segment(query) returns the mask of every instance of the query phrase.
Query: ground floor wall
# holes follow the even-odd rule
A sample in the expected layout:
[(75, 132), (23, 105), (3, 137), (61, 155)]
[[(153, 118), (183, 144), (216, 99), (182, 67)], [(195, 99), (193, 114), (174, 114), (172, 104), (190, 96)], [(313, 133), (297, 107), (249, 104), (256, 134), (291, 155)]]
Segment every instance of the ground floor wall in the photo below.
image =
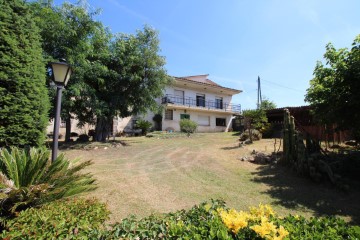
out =
[[(153, 120), (155, 115), (155, 114), (151, 112), (141, 115), (132, 116), (124, 118), (116, 117), (114, 118), (112, 132), (113, 135), (118, 135), (129, 133), (133, 133), (136, 127), (136, 120), (142, 119), (151, 122), (153, 126), (153, 130), (172, 131), (180, 131), (180, 120), (185, 117), (198, 123), (198, 132), (218, 132), (231, 131), (232, 126), (231, 122), (233, 117), (231, 113), (221, 112), (218, 113), (192, 110), (172, 109), (163, 110), (162, 119), (160, 126)], [(80, 128), (77, 126), (78, 122), (77, 119), (71, 119), (71, 132), (75, 132), (79, 134), (87, 134), (90, 129), (95, 129), (95, 126), (91, 125), (86, 125)], [(60, 123), (60, 133), (63, 138), (65, 135), (65, 122)], [(46, 132), (51, 135), (53, 131), (53, 122), (50, 122)], [(170, 110), (171, 115), (168, 114)]]
[(172, 111), (172, 119), (170, 118), (171, 114), (167, 114), (165, 113), (163, 118), (162, 125), (162, 130), (171, 131), (171, 130), (176, 131), (180, 131), (180, 120), (183, 118), (187, 118), (198, 123), (198, 127), (197, 132), (221, 132), (228, 131), (231, 127), (230, 123), (232, 119), (232, 113), (217, 113), (202, 111), (187, 110), (173, 109), (167, 109), (168, 111)]

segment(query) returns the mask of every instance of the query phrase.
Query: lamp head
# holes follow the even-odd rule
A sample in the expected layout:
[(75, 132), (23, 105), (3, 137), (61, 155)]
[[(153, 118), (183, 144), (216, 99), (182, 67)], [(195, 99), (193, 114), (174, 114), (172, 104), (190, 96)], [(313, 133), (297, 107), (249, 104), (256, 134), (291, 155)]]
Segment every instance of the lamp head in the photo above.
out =
[(52, 62), (51, 61), (50, 66), (52, 70), (52, 77), (54, 82), (58, 85), (66, 86), (70, 78), (72, 71), (72, 69), (70, 65), (65, 62)]

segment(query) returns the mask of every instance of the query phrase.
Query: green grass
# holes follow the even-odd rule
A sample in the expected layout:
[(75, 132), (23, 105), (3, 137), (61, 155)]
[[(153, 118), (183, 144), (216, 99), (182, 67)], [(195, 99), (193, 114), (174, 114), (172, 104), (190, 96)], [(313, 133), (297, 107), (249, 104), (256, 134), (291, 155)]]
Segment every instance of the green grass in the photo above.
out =
[(287, 168), (279, 166), (258, 165), (245, 161), (240, 161), (241, 157), (248, 156), (253, 149), (270, 152), (273, 148), (274, 140), (264, 140), (242, 148), (238, 148), (238, 137), (230, 133), (211, 133), (207, 134), (196, 134), (188, 138), (184, 136), (179, 136), (175, 138), (147, 137), (117, 138), (124, 144), (117, 147), (109, 145), (98, 145), (97, 149), (87, 148), (63, 150), (70, 159), (79, 157), (84, 160), (92, 160), (96, 163), (89, 168), (98, 180), (98, 189), (89, 196), (94, 196), (107, 203), (112, 213), (111, 222), (119, 221), (132, 213), (142, 217), (155, 213), (167, 212), (189, 207), (211, 198), (223, 198), (229, 206), (238, 209), (246, 209), (250, 206), (266, 203), (273, 205), (276, 211), (283, 215), (290, 213), (306, 215), (306, 217), (326, 214), (340, 216), (350, 221), (359, 223), (360, 208), (357, 203), (360, 198), (360, 193), (355, 187), (347, 194), (342, 193), (328, 185), (316, 184), (307, 179), (296, 176)]

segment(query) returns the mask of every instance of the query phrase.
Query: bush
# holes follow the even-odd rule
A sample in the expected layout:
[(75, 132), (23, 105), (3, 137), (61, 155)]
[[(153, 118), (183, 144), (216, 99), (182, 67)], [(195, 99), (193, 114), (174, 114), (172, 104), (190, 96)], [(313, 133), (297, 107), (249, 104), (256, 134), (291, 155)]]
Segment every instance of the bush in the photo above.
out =
[(40, 208), (33, 208), (20, 212), (18, 217), (6, 222), (5, 229), (1, 235), (2, 239), (86, 239), (98, 239), (98, 237), (94, 236), (94, 228), (97, 232), (105, 227), (104, 223), (108, 218), (109, 212), (106, 208), (105, 204), (100, 203), (96, 200), (70, 199), (53, 202), (45, 205)]
[(138, 119), (140, 120), (137, 120), (136, 124), (136, 128), (139, 129), (143, 130), (142, 131), (142, 134), (145, 135), (146, 135), (148, 131), (149, 131), (152, 126), (152, 123), (148, 121), (142, 119)]
[(48, 116), (48, 112), (50, 104), (46, 84), (46, 75), (45, 60), (43, 57), (42, 41), (37, 27), (30, 9), (25, 1), (15, 0), (10, 1), (0, 1), (0, 7), (1, 11), (0, 18), (0, 94), (0, 147), (17, 146), (39, 146), (44, 145), (45, 137), (44, 133), (49, 122)]
[(82, 135), (79, 135), (76, 141), (81, 142), (88, 142), (90, 137), (89, 136), (85, 134), (80, 134)]
[(198, 124), (195, 122), (189, 119), (183, 119), (181, 120), (180, 121), (180, 130), (183, 132), (187, 133), (188, 136), (190, 136), (190, 134), (195, 132), (197, 128)]
[(79, 134), (75, 132), (71, 132), (70, 136), (73, 137), (78, 137), (79, 135)]
[(359, 238), (360, 228), (351, 226), (347, 224), (341, 219), (328, 217), (322, 218), (312, 218), (309, 220), (295, 216), (291, 216), (284, 218), (279, 218), (270, 206), (260, 204), (259, 207), (250, 207), (249, 211), (237, 211), (233, 209), (228, 209), (223, 201), (213, 199), (211, 203), (203, 203), (198, 206), (195, 206), (188, 211), (182, 210), (172, 213), (161, 215), (155, 215), (139, 220), (134, 217), (126, 218), (120, 223), (112, 225), (112, 230), (105, 233), (102, 237), (109, 239), (158, 239), (162, 238), (177, 239), (284, 239), (355, 239)]
[[(260, 140), (262, 139), (262, 135), (259, 131), (255, 129), (251, 129), (252, 139), (254, 141)], [(247, 141), (245, 140), (250, 139), (249, 132), (249, 130), (245, 130), (240, 136), (240, 141)]]
[(1, 189), (0, 196), (1, 207), (0, 214), (0, 219), (10, 218), (17, 214), (17, 212), (24, 210), (30, 207), (35, 207), (59, 199), (95, 189), (93, 175), (79, 172), (92, 163), (88, 161), (72, 166), (69, 160), (65, 159), (63, 154), (57, 157), (55, 161), (51, 162), (49, 158), (50, 152), (45, 149), (37, 149), (33, 148), (25, 150), (13, 147), (10, 150), (4, 149), (0, 151), (0, 185)]

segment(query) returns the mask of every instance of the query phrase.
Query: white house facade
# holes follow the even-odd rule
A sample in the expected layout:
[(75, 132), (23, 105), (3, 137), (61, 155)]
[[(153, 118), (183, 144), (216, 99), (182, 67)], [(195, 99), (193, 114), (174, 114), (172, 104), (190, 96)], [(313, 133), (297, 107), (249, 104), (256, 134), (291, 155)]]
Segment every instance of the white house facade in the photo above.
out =
[[(198, 123), (198, 132), (220, 132), (227, 131), (232, 128), (232, 120), (235, 116), (240, 115), (241, 109), (240, 104), (232, 104), (232, 96), (243, 91), (221, 86), (208, 79), (208, 74), (202, 75), (180, 77), (174, 77), (174, 81), (172, 85), (165, 88), (163, 96), (156, 101), (163, 106), (162, 120), (161, 125), (159, 130), (168, 131), (180, 131), (180, 119), (187, 118)], [(155, 126), (156, 124), (153, 119), (155, 114), (149, 111), (147, 114), (139, 116), (133, 116), (125, 118), (114, 117), (113, 124), (112, 134), (131, 133), (136, 132), (136, 120), (141, 119), (149, 121)], [(73, 119), (71, 123), (72, 127), (71, 131), (80, 134), (85, 133), (95, 127), (86, 125), (83, 129), (77, 128), (77, 120)], [(50, 123), (47, 133), (51, 133), (53, 128), (53, 123)], [(60, 128), (60, 133), (65, 135), (65, 125)]]
[[(164, 109), (162, 116), (161, 130), (166, 131), (180, 131), (180, 119), (187, 118), (198, 123), (198, 132), (216, 132), (227, 131), (231, 128), (231, 124), (233, 117), (240, 114), (241, 110), (241, 105), (232, 103), (232, 96), (241, 92), (241, 90), (234, 89), (221, 86), (208, 79), (208, 75), (195, 75), (197, 76), (178, 77), (174, 77), (175, 81), (172, 85), (166, 87), (162, 98), (157, 99), (158, 103), (163, 105)], [(155, 124), (153, 120), (154, 114), (150, 112), (143, 116), (130, 117), (116, 120), (116, 127), (115, 131), (122, 132), (131, 131), (135, 124), (137, 119), (141, 118), (149, 121)]]

